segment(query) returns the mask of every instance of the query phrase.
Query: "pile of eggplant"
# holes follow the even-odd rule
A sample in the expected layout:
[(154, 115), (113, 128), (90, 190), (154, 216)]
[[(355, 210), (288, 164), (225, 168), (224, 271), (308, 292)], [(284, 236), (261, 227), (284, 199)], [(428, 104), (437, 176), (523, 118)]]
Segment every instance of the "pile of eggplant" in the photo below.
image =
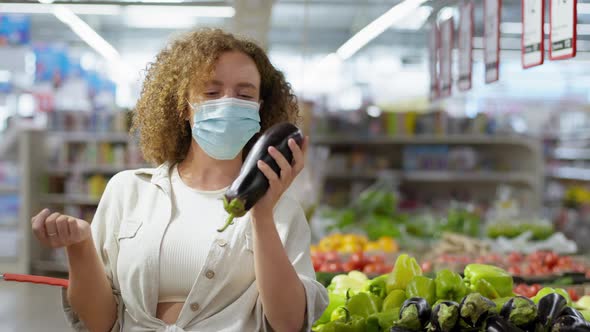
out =
[(452, 301), (443, 301), (436, 303), (432, 309), (424, 298), (411, 298), (405, 301), (400, 311), (399, 320), (395, 322), (391, 332), (418, 332), (422, 331), (437, 332), (559, 332), (590, 332), (590, 325), (578, 311), (568, 306), (566, 298), (556, 293), (549, 294), (540, 299), (538, 305), (526, 297), (513, 297), (499, 308), (495, 302), (477, 293), (472, 293), (463, 298), (460, 304)]

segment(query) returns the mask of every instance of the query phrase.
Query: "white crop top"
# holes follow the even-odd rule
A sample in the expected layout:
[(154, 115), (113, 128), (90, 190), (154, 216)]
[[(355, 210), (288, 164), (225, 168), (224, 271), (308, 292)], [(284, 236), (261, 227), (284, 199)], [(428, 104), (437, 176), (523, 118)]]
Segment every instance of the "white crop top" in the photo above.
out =
[(172, 188), (172, 218), (164, 236), (161, 247), (160, 256), (159, 302), (185, 302), (195, 282), (205, 263), (209, 249), (217, 233), (216, 229), (222, 225), (226, 216), (221, 199), (226, 188), (215, 191), (201, 191), (190, 188), (181, 179), (176, 166), (172, 170), (171, 178)]

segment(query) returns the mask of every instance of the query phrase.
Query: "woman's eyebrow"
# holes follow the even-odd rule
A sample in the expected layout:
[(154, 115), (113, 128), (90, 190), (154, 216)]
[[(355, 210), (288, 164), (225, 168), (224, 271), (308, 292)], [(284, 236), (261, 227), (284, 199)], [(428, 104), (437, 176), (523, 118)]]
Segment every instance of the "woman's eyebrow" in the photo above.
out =
[(246, 82), (241, 82), (243, 83), (239, 83), (238, 82), (237, 87), (244, 88), (251, 88), (256, 90), (257, 88), (254, 84)]

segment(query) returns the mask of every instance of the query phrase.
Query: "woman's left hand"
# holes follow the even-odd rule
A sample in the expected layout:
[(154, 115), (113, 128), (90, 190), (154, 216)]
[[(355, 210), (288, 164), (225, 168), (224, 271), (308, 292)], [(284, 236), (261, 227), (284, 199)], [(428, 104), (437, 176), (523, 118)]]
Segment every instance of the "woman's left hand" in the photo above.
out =
[(301, 149), (297, 144), (294, 139), (289, 139), (288, 143), (293, 155), (293, 162), (291, 165), (280, 151), (273, 147), (269, 147), (268, 151), (280, 167), (280, 174), (277, 174), (268, 164), (259, 159), (257, 166), (269, 181), (269, 188), (266, 193), (251, 210), (251, 214), (254, 220), (263, 219), (272, 219), (272, 215), (274, 207), (281, 197), (304, 167), (304, 161), (308, 143), (308, 138), (305, 136)]

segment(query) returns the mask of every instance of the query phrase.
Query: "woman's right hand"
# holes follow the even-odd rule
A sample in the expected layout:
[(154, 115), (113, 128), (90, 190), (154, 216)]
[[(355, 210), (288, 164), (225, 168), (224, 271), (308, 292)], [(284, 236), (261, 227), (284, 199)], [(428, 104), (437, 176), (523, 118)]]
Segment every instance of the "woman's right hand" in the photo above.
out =
[(85, 241), (91, 237), (91, 233), (90, 224), (86, 221), (56, 212), (52, 213), (49, 209), (44, 209), (39, 214), (32, 218), (32, 228), (35, 235), (40, 242), (44, 245), (53, 248), (67, 247)]

